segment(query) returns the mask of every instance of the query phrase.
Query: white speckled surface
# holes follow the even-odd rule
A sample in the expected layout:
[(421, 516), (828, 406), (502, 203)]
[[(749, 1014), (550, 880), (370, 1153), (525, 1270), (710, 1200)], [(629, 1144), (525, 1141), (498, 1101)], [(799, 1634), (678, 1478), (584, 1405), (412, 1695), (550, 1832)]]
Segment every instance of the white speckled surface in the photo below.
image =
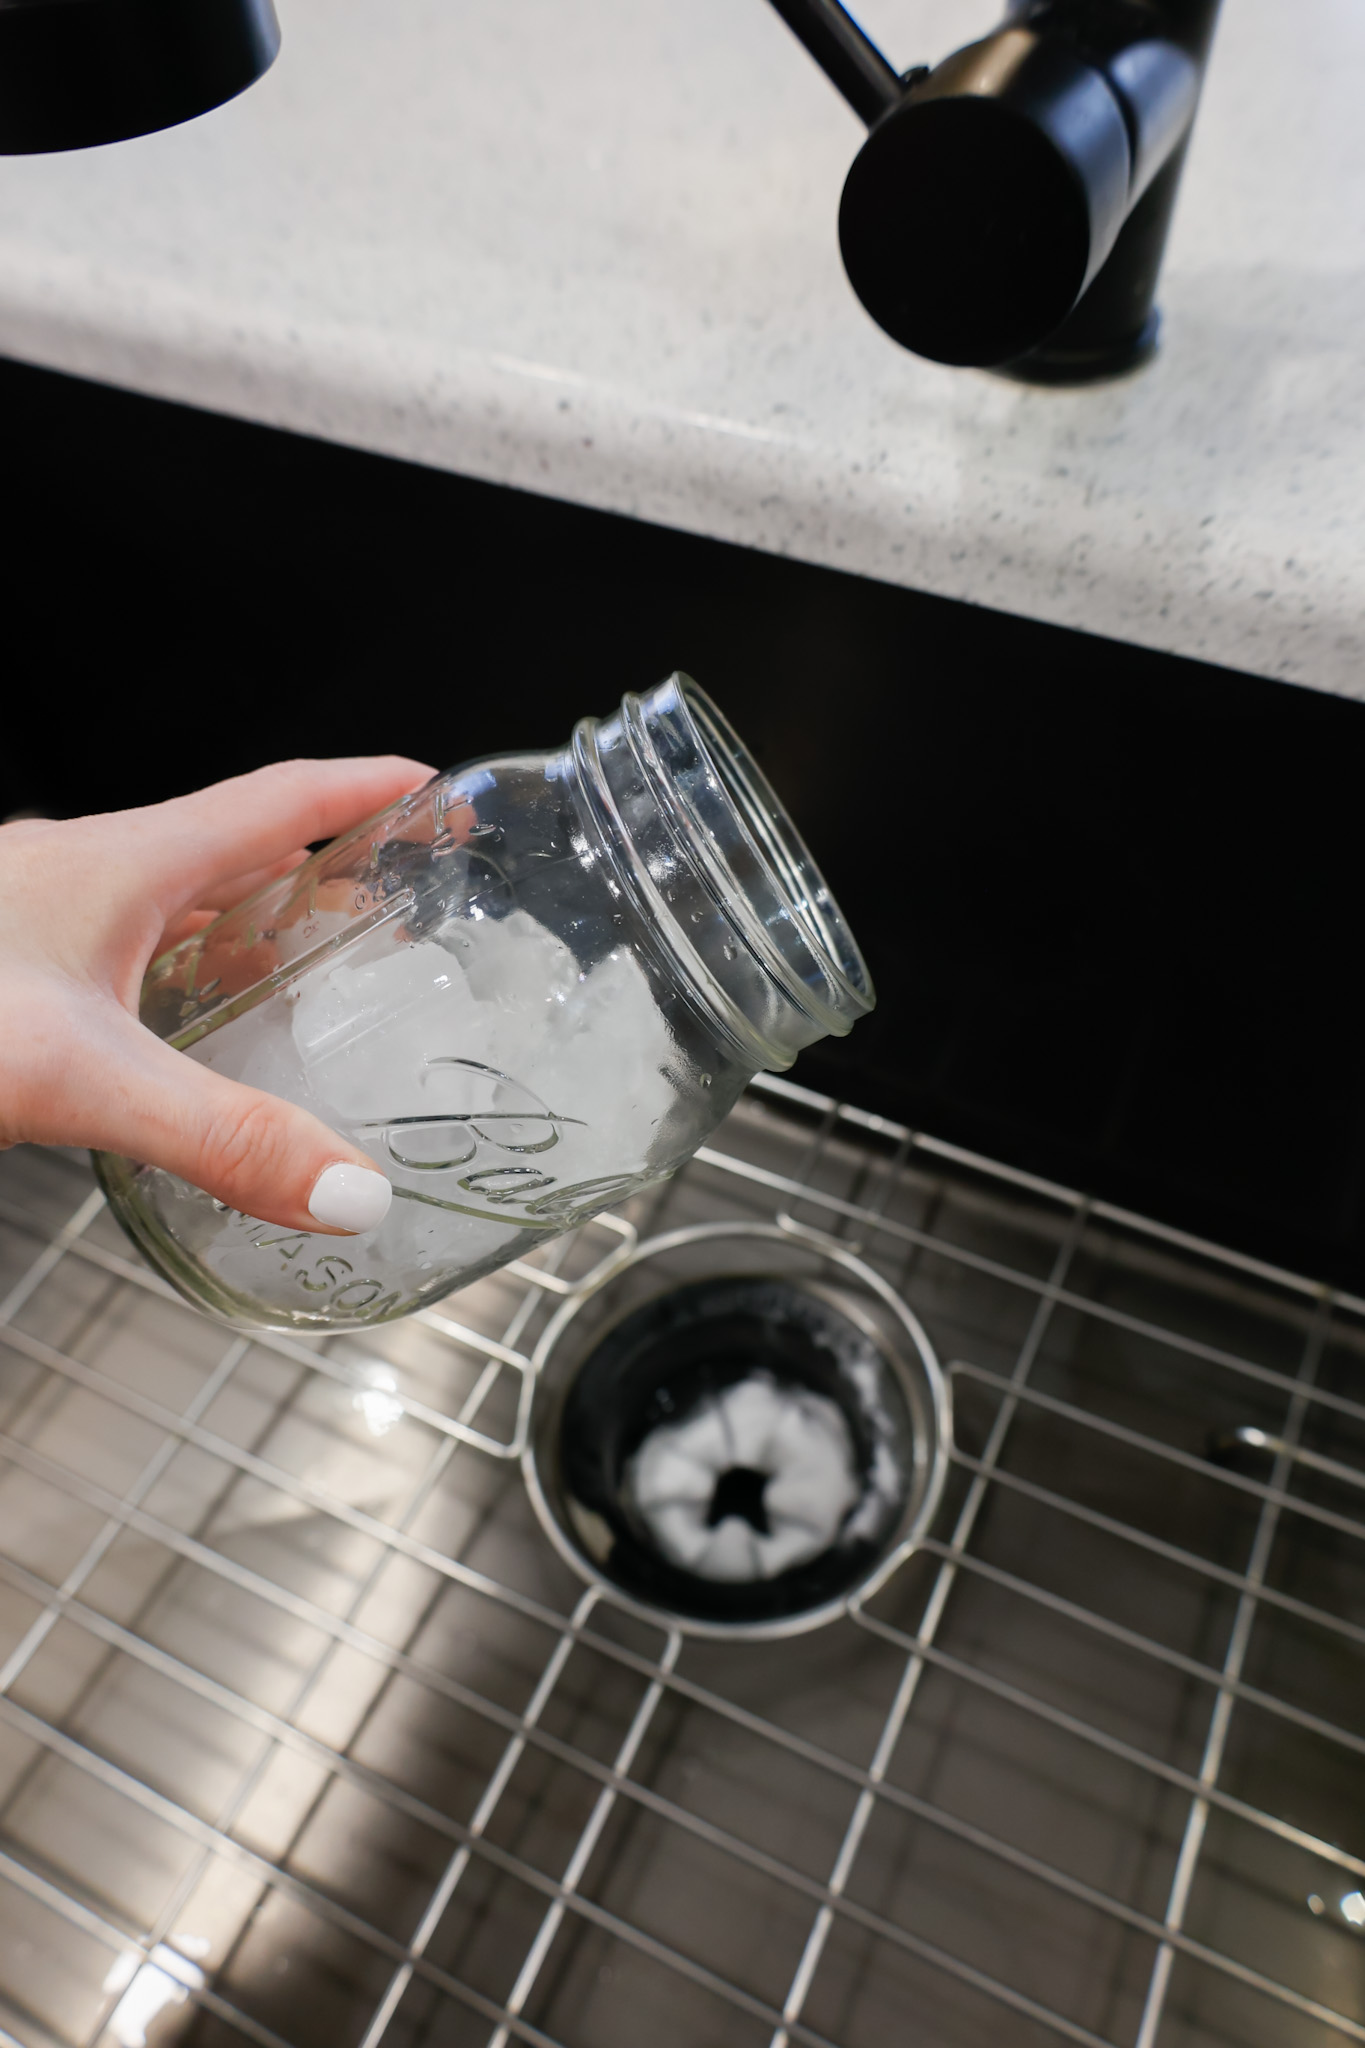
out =
[[(1349, 695), (1365, 694), (1365, 6), (1345, 0), (1227, 0), (1165, 276), (1166, 347), (1154, 367), (1132, 380), (1082, 392), (1043, 391), (925, 364), (898, 351), (862, 314), (843, 279), (834, 232), (839, 190), (862, 130), (762, 0), (279, 0), (286, 47), (273, 73), (237, 103), (179, 131), (73, 157), (0, 160), (0, 349), (21, 358), (287, 427)], [(861, 16), (899, 64), (939, 57), (998, 18), (993, 0), (865, 0)]]

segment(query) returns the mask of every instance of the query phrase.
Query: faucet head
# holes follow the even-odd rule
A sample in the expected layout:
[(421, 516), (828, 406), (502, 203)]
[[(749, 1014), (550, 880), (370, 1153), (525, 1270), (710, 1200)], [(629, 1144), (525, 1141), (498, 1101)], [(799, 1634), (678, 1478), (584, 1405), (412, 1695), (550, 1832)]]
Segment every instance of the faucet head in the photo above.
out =
[(271, 0), (0, 0), (0, 154), (24, 154), (77, 149), (133, 137), (182, 123), (236, 96), (268, 69), (278, 51), (280, 32)]
[(1059, 327), (1108, 256), (1128, 211), (1134, 161), (1124, 107), (1104, 73), (1066, 44), (1024, 27), (1006, 27), (920, 77), (872, 129), (847, 176), (838, 227), (847, 275), (867, 311), (897, 342), (932, 360), (955, 365), (999, 366), (1028, 352)]

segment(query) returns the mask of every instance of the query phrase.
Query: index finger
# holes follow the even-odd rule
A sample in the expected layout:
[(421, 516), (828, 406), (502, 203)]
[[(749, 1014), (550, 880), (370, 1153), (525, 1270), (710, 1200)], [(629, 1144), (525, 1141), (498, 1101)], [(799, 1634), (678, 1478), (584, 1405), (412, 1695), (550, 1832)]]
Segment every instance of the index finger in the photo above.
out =
[(168, 892), (164, 908), (168, 917), (189, 903), (201, 901), (219, 885), (252, 870), (268, 868), (296, 853), (302, 845), (336, 837), (426, 783), (436, 771), (401, 755), (276, 763), (131, 815), (137, 819), (145, 846)]

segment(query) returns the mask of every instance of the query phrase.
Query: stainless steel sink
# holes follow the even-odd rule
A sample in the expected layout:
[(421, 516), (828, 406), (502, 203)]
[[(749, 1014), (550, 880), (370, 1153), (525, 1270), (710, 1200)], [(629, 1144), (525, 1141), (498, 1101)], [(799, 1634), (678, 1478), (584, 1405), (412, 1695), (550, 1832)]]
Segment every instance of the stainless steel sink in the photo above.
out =
[[(0, 2042), (418, 2048), (527, 2042), (571, 2048), (1112, 2044), (1112, 2048), (1306, 2048), (1365, 2037), (1365, 1305), (780, 1083), (763, 1081), (674, 1184), (419, 1318), (362, 1340), (231, 1339), (172, 1298), (130, 1255), (77, 1156), (16, 1150), (0, 1164)], [(520, 1478), (531, 1349), (568, 1288), (602, 1277), (634, 1241), (693, 1222), (780, 1217), (859, 1249), (918, 1313), (952, 1379), (955, 1414), (951, 1480), (930, 1537), (877, 1595), (809, 1635), (759, 1644), (698, 1641), (649, 1624), (582, 1584), (539, 1530)]]

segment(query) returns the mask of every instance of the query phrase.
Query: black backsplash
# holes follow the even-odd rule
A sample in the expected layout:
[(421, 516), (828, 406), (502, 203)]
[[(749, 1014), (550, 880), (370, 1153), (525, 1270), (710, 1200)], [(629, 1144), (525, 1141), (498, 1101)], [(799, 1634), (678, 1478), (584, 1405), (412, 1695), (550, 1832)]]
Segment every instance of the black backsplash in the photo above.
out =
[(1021, 1165), (1356, 1289), (1365, 1289), (1365, 1010), (1355, 931), (1365, 770), (1365, 707), (1216, 668), (97, 387), (13, 364), (0, 364), (0, 450), (11, 517), (4, 599), (7, 732), (0, 767), (0, 815), (28, 806), (58, 815), (148, 801), (282, 755), (400, 749), (437, 762), (564, 739), (573, 720), (682, 665), (715, 695), (757, 752), (811, 841), (869, 957), (881, 1004), (849, 1039), (805, 1054), (796, 1077)]

